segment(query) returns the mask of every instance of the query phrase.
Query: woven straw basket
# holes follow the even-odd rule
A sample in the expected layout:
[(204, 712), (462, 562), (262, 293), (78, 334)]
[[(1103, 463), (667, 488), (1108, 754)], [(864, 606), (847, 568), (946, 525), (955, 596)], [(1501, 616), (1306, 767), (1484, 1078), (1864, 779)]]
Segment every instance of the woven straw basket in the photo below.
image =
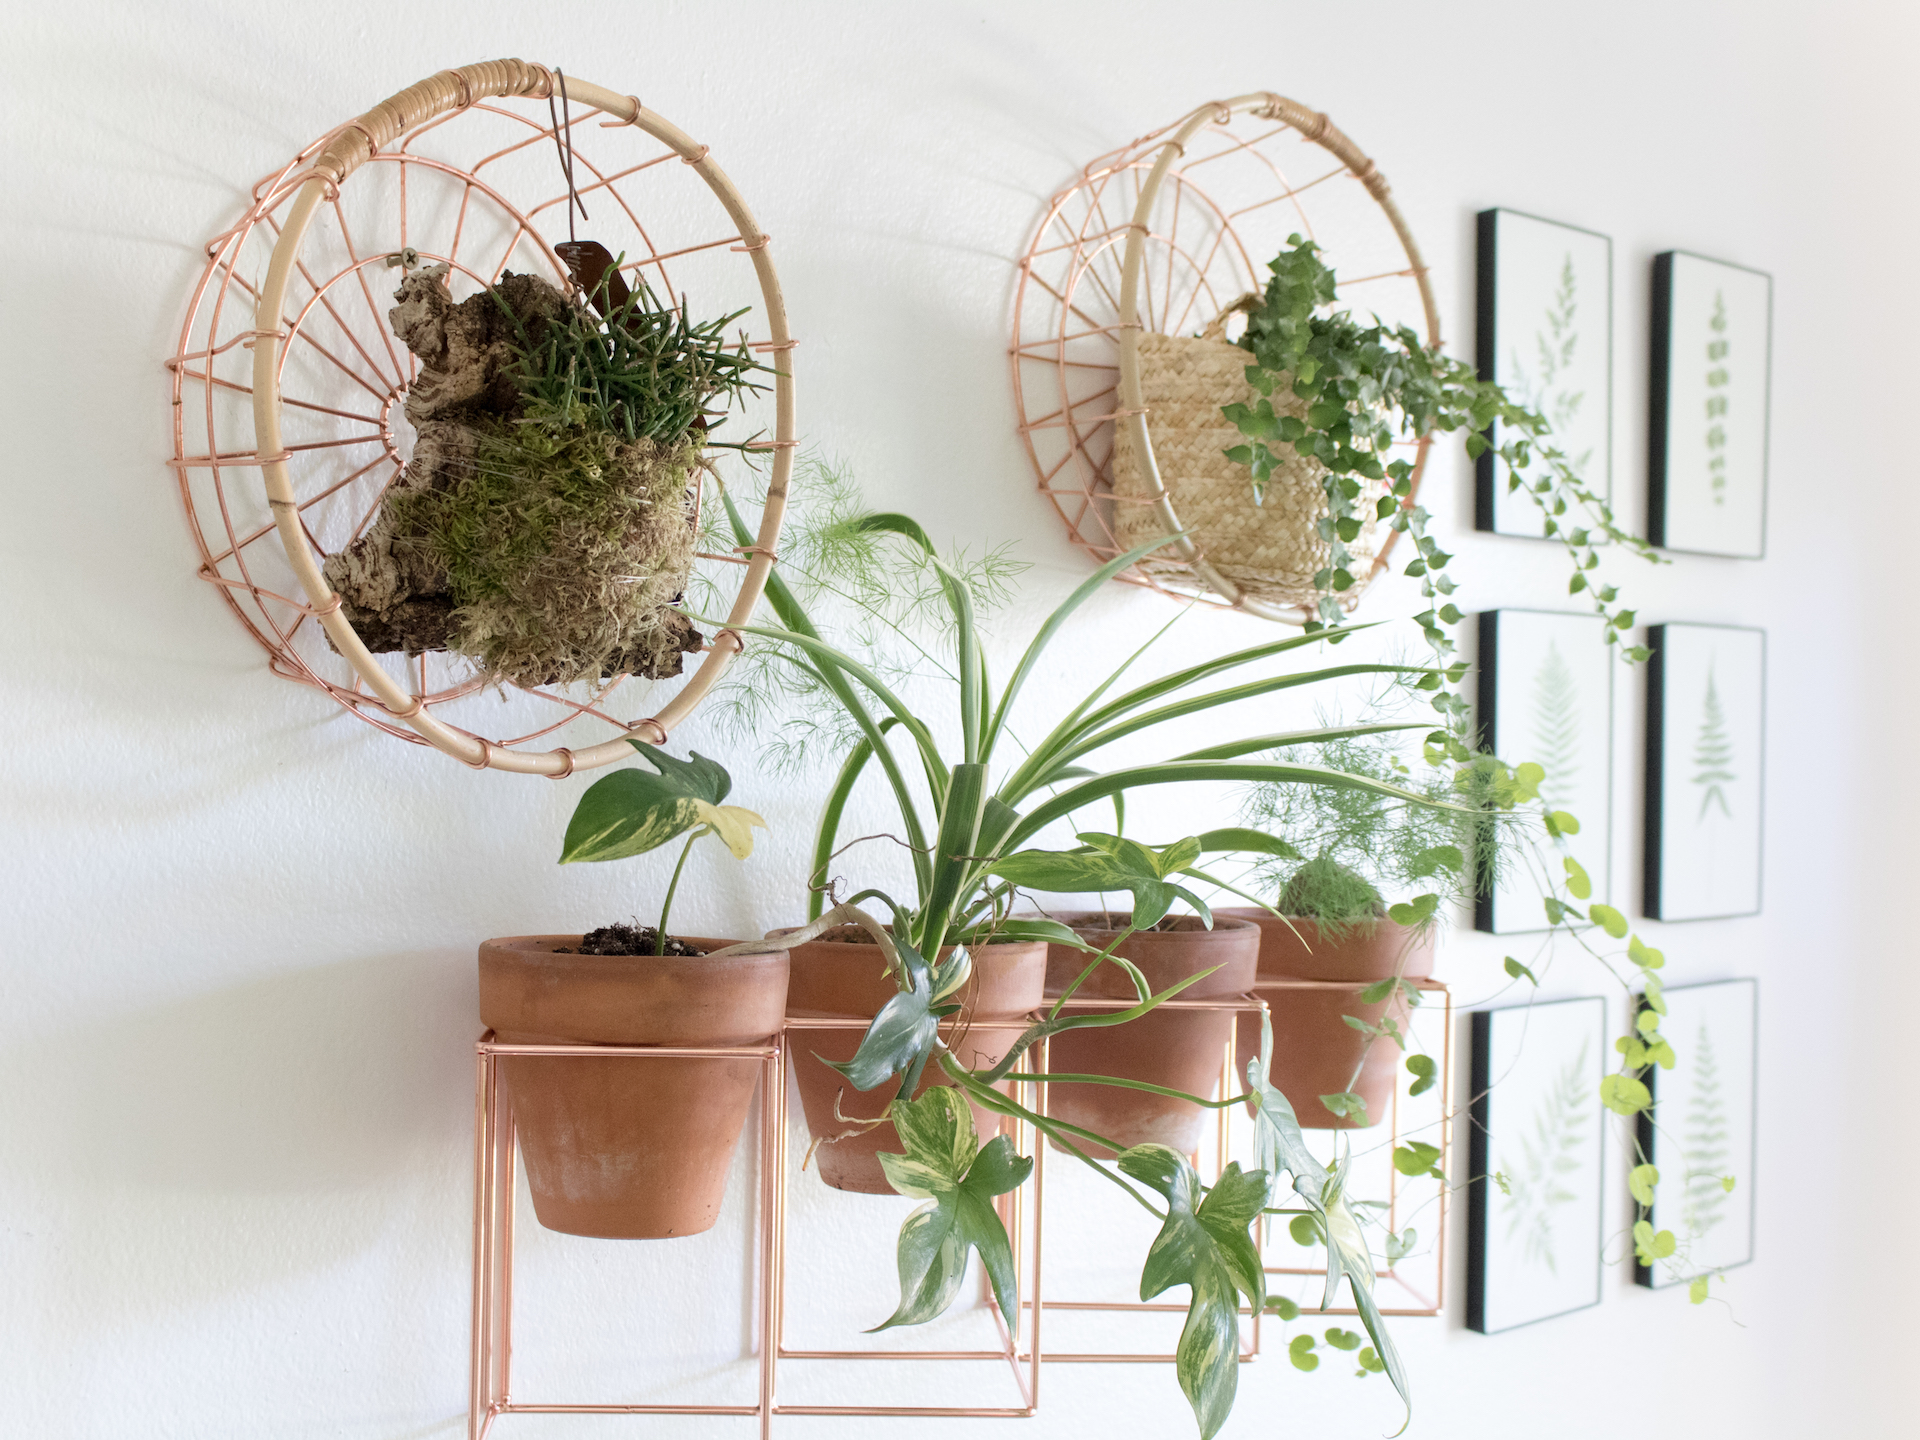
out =
[[(1319, 596), (1312, 577), (1326, 565), (1330, 546), (1317, 535), (1316, 523), (1329, 513), (1324, 491), (1325, 467), (1315, 459), (1291, 454), (1269, 477), (1262, 503), (1255, 504), (1251, 470), (1223, 453), (1246, 439), (1221, 411), (1234, 401), (1253, 406), (1263, 397), (1244, 377), (1251, 353), (1223, 338), (1227, 316), (1258, 304), (1260, 296), (1247, 295), (1225, 309), (1197, 338), (1145, 332), (1137, 340), (1141, 398), (1153, 453), (1170, 504), (1206, 562), (1252, 600), (1313, 610)], [(1129, 550), (1167, 533), (1155, 501), (1158, 491), (1130, 426), (1117, 425), (1111, 473), (1117, 538)], [(1387, 490), (1384, 482), (1368, 486), (1355, 506), (1364, 526), (1349, 548), (1356, 583), (1338, 597), (1345, 609), (1357, 602), (1374, 568), (1370, 562), (1391, 532), (1373, 517), (1377, 501)], [(1157, 579), (1204, 590), (1207, 582), (1169, 547), (1141, 567)], [(1281, 375), (1271, 399), (1276, 412), (1304, 418), (1308, 403), (1291, 393), (1291, 376)], [(1277, 456), (1290, 448), (1275, 440), (1269, 444)]]

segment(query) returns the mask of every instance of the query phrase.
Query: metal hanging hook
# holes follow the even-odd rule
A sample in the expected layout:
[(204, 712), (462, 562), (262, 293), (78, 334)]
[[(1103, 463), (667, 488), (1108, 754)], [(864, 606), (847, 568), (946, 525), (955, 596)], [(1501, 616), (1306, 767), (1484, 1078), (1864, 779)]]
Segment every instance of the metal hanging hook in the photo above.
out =
[(575, 183), (570, 122), (570, 112), (564, 72), (556, 68), (554, 72), (560, 95), (560, 107), (556, 110), (551, 88), (547, 97), (555, 142), (563, 175), (567, 185), (569, 203), (567, 209), (570, 243), (577, 243), (573, 212), (578, 209), (580, 219), (590, 219), (579, 196)]

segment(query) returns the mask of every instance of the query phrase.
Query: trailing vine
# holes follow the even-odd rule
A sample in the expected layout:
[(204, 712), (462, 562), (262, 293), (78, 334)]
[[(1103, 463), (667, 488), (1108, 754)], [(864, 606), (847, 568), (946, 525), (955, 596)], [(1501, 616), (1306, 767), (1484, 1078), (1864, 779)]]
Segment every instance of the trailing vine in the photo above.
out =
[[(1509, 491), (1524, 491), (1542, 511), (1545, 535), (1562, 541), (1572, 566), (1569, 594), (1586, 594), (1602, 621), (1607, 644), (1621, 643), (1636, 620), (1633, 610), (1617, 607), (1617, 587), (1594, 582), (1601, 547), (1617, 545), (1658, 563), (1653, 547), (1619, 527), (1605, 498), (1588, 486), (1565, 455), (1547, 441), (1551, 424), (1463, 363), (1427, 346), (1409, 327), (1360, 323), (1347, 311), (1334, 311), (1337, 277), (1319, 258), (1317, 244), (1296, 234), (1270, 265), (1272, 276), (1239, 344), (1253, 355), (1245, 377), (1264, 397), (1254, 405), (1228, 404), (1222, 411), (1248, 439), (1224, 453), (1249, 467), (1256, 505), (1283, 457), (1274, 452), (1279, 445), (1321, 462), (1327, 510), (1316, 526), (1328, 549), (1327, 562), (1313, 577), (1319, 595), (1309, 631), (1340, 624), (1343, 595), (1357, 583), (1352, 545), (1364, 529), (1361, 501), (1370, 485), (1386, 487), (1374, 503), (1374, 519), (1410, 536), (1416, 554), (1403, 573), (1420, 580), (1427, 608), (1415, 617), (1445, 676), (1432, 676), (1433, 706), (1444, 718), (1452, 758), (1468, 760), (1466, 699), (1454, 688), (1464, 673), (1449, 630), (1464, 616), (1449, 598), (1456, 586), (1445, 571), (1451, 557), (1429, 533), (1430, 513), (1413, 499), (1414, 462), (1389, 456), (1395, 441), (1465, 430), (1468, 455), (1477, 459), (1492, 443), (1488, 430), (1497, 422), (1504, 437), (1496, 451), (1507, 466)], [(1283, 385), (1308, 404), (1305, 417), (1276, 413), (1271, 397)], [(1645, 646), (1621, 644), (1630, 663), (1648, 658)]]

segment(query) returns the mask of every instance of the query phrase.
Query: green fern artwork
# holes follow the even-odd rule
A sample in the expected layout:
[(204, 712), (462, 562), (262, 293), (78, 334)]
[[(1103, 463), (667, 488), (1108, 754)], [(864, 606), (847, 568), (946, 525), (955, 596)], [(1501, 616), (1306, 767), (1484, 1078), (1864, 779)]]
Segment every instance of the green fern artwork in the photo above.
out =
[(1581, 1153), (1591, 1119), (1592, 1081), (1589, 1069), (1589, 1042), (1583, 1039), (1575, 1057), (1563, 1068), (1535, 1110), (1530, 1132), (1521, 1138), (1521, 1154), (1516, 1161), (1503, 1156), (1498, 1168), (1507, 1178), (1509, 1190), (1502, 1203), (1508, 1241), (1520, 1240), (1524, 1263), (1543, 1267), (1551, 1274), (1558, 1274), (1554, 1243), (1556, 1210), (1578, 1198), (1567, 1179), (1581, 1168)]
[(1533, 689), (1533, 751), (1531, 756), (1546, 772), (1539, 788), (1542, 800), (1555, 810), (1579, 811), (1576, 783), (1579, 772), (1580, 710), (1578, 684), (1556, 641), (1550, 641), (1543, 662), (1535, 675)]
[[(1578, 352), (1578, 291), (1573, 256), (1569, 250), (1563, 257), (1559, 283), (1543, 318), (1543, 328), (1535, 332), (1535, 364), (1531, 373), (1516, 348), (1511, 357), (1516, 392), (1526, 397), (1527, 405), (1548, 417), (1556, 435), (1569, 435), (1585, 400), (1585, 391), (1565, 388), (1563, 378), (1573, 366)], [(1570, 458), (1570, 469), (1583, 476), (1592, 455), (1592, 447)]]
[(1706, 346), (1707, 361), (1705, 410), (1708, 427), (1706, 439), (1709, 478), (1713, 501), (1716, 506), (1725, 506), (1727, 485), (1726, 422), (1730, 376), (1727, 364), (1729, 349), (1727, 334), (1729, 324), (1723, 292), (1716, 291), (1713, 310), (1708, 322), (1711, 335)]
[(1714, 1048), (1708, 1027), (1700, 1025), (1689, 1061), (1695, 1073), (1683, 1123), (1682, 1141), (1687, 1170), (1684, 1182), (1683, 1216), (1691, 1236), (1703, 1237), (1726, 1218), (1723, 1213), (1729, 1197), (1722, 1178), (1729, 1173), (1729, 1125)]
[(1731, 819), (1732, 813), (1725, 788), (1738, 778), (1733, 768), (1734, 750), (1711, 664), (1708, 671), (1701, 725), (1696, 739), (1692, 783), (1700, 790), (1701, 801), (1695, 824), (1704, 823), (1711, 808), (1716, 805), (1724, 818)]

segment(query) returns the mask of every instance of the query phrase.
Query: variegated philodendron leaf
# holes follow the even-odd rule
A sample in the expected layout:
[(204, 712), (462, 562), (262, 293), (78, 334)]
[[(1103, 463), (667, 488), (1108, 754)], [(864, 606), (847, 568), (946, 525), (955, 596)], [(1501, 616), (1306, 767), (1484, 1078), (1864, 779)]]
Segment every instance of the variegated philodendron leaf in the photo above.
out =
[(1140, 1299), (1149, 1300), (1178, 1284), (1190, 1287), (1189, 1311), (1176, 1351), (1178, 1381), (1193, 1407), (1203, 1440), (1210, 1440), (1230, 1414), (1236, 1390), (1239, 1359), (1239, 1295), (1244, 1292), (1256, 1313), (1264, 1306), (1264, 1271), (1250, 1228), (1266, 1202), (1269, 1181), (1263, 1172), (1243, 1173), (1237, 1162), (1230, 1163), (1203, 1199), (1199, 1178), (1186, 1157), (1163, 1145), (1145, 1144), (1121, 1153), (1119, 1168), (1165, 1196), (1169, 1212), (1150, 1249), (1141, 1278)]
[(1273, 1051), (1272, 1022), (1263, 1014), (1261, 1054), (1247, 1064), (1248, 1085), (1256, 1100), (1256, 1156), (1276, 1191), (1281, 1171), (1291, 1174), (1294, 1191), (1312, 1208), (1320, 1237), (1327, 1246), (1327, 1287), (1321, 1307), (1323, 1311), (1333, 1303), (1341, 1277), (1345, 1277), (1380, 1361), (1411, 1413), (1409, 1387), (1403, 1364), (1387, 1332), (1373, 1294), (1374, 1260), (1345, 1191), (1346, 1163), (1344, 1159), (1331, 1173), (1309, 1152), (1295, 1114), (1287, 1098), (1267, 1081)]
[(735, 846), (739, 833), (760, 819), (750, 812), (720, 805), (732, 787), (729, 774), (721, 765), (696, 753), (686, 762), (638, 740), (629, 740), (655, 767), (656, 774), (637, 768), (619, 770), (595, 782), (583, 795), (569, 823), (560, 863), (607, 861), (641, 855), (701, 824), (712, 824), (738, 856), (746, 853)]
[(988, 868), (989, 872), (1025, 889), (1053, 893), (1092, 893), (1104, 891), (1126, 891), (1134, 897), (1132, 924), (1137, 929), (1150, 928), (1163, 918), (1176, 898), (1184, 899), (1211, 925), (1211, 912), (1199, 895), (1166, 879), (1190, 866), (1202, 853), (1198, 839), (1188, 838), (1158, 851), (1121, 837), (1097, 833), (1079, 835), (1087, 848), (1066, 852), (1025, 850), (1003, 858)]
[(1018, 1279), (1009, 1238), (992, 1199), (1025, 1183), (1034, 1162), (1015, 1153), (1010, 1138), (1001, 1135), (980, 1148), (968, 1100), (956, 1088), (937, 1085), (917, 1100), (896, 1100), (889, 1110), (905, 1154), (882, 1152), (878, 1157), (890, 1183), (901, 1194), (929, 1201), (911, 1214), (900, 1230), (897, 1257), (902, 1299), (893, 1315), (874, 1330), (928, 1322), (946, 1311), (964, 1279), (970, 1250), (978, 1249), (1001, 1312), (1010, 1328), (1019, 1324)]
[(939, 1022), (959, 1009), (958, 1003), (941, 1003), (964, 986), (971, 973), (971, 958), (965, 947), (956, 947), (945, 962), (932, 968), (910, 943), (896, 935), (893, 940), (904, 971), (904, 987), (889, 999), (874, 1018), (851, 1060), (843, 1063), (824, 1061), (862, 1092), (875, 1089), (896, 1074), (903, 1075), (902, 1095), (912, 1094), (937, 1040)]

